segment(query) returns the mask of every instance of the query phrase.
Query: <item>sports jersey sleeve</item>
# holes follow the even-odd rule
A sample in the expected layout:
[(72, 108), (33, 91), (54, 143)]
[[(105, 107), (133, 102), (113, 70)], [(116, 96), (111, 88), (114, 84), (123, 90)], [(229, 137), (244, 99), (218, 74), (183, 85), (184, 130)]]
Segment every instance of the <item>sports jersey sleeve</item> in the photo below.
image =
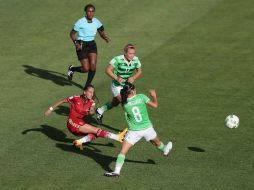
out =
[(116, 58), (114, 58), (108, 63), (114, 67), (114, 68), (118, 66), (118, 62), (117, 62)]
[(67, 101), (70, 103), (74, 102), (73, 101), (73, 98), (75, 97), (71, 96), (69, 97), (67, 97)]
[(74, 25), (73, 28), (73, 30), (78, 31), (79, 31), (80, 27), (80, 23), (81, 23), (79, 19)]
[(139, 59), (137, 57), (137, 61), (136, 68), (141, 68), (141, 63)]
[(102, 23), (97, 19), (95, 19), (95, 21), (97, 29), (101, 27), (102, 25)]
[(141, 97), (143, 101), (143, 102), (147, 104), (150, 100), (150, 98), (145, 95), (142, 94)]

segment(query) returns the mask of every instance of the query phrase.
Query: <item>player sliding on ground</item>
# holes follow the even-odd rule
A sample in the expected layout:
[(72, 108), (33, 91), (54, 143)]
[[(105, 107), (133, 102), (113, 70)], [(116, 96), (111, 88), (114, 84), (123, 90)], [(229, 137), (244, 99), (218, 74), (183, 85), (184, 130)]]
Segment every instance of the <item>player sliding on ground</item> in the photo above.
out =
[(128, 82), (121, 91), (122, 104), (125, 111), (125, 115), (128, 125), (129, 129), (125, 136), (120, 153), (117, 158), (114, 172), (108, 172), (103, 175), (110, 177), (116, 177), (120, 175), (120, 172), (125, 160), (125, 157), (131, 147), (135, 145), (140, 139), (144, 137), (148, 141), (149, 141), (159, 149), (166, 156), (169, 154), (172, 148), (172, 142), (168, 142), (167, 145), (160, 141), (158, 137), (149, 118), (146, 106), (146, 104), (155, 109), (158, 105), (156, 94), (155, 90), (150, 90), (151, 101), (146, 95), (140, 94), (136, 94), (136, 90), (134, 85)]
[(78, 147), (79, 149), (83, 150), (83, 143), (87, 143), (97, 138), (95, 137), (107, 138), (112, 139), (116, 141), (122, 142), (122, 141), (127, 130), (126, 128), (122, 133), (116, 134), (101, 129), (88, 124), (84, 122), (83, 118), (89, 115), (93, 115), (94, 113), (95, 107), (95, 103), (93, 99), (94, 97), (94, 87), (91, 85), (87, 85), (84, 90), (82, 95), (65, 98), (56, 103), (45, 112), (44, 115), (47, 116), (57, 107), (64, 103), (69, 103), (70, 105), (70, 110), (69, 117), (67, 123), (67, 127), (71, 133), (77, 136), (83, 136), (81, 139), (73, 141), (74, 146)]

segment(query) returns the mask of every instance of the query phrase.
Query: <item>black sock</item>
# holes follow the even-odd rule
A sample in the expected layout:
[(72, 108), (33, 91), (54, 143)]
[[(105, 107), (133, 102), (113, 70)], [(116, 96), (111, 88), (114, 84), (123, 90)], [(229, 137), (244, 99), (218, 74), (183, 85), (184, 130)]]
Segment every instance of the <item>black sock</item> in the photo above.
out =
[(76, 72), (81, 72), (82, 74), (83, 71), (81, 66), (79, 67), (73, 67), (72, 66), (71, 71)]
[(96, 71), (89, 71), (88, 74), (87, 80), (85, 86), (85, 87), (90, 84), (91, 84), (92, 81), (95, 75)]

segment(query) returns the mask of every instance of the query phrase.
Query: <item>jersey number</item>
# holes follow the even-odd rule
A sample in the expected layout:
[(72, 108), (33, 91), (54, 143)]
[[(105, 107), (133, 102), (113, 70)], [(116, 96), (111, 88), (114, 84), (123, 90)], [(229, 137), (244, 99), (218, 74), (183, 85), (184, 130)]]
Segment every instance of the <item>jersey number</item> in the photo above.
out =
[(131, 68), (126, 68), (126, 71), (124, 72), (129, 73), (130, 69)]
[(132, 108), (132, 112), (136, 121), (137, 122), (141, 122), (142, 120), (142, 114), (141, 116), (139, 108), (135, 106), (135, 107)]

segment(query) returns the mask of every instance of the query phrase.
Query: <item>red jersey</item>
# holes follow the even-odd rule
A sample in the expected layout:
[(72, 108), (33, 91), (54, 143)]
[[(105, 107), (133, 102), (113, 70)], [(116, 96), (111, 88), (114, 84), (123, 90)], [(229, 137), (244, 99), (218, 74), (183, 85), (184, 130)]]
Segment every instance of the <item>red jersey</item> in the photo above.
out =
[(81, 119), (86, 116), (89, 111), (91, 107), (95, 105), (95, 102), (92, 100), (87, 100), (85, 103), (81, 96), (72, 96), (67, 98), (68, 101), (71, 105), (70, 109), (69, 118), (73, 119), (73, 120), (77, 119)]

